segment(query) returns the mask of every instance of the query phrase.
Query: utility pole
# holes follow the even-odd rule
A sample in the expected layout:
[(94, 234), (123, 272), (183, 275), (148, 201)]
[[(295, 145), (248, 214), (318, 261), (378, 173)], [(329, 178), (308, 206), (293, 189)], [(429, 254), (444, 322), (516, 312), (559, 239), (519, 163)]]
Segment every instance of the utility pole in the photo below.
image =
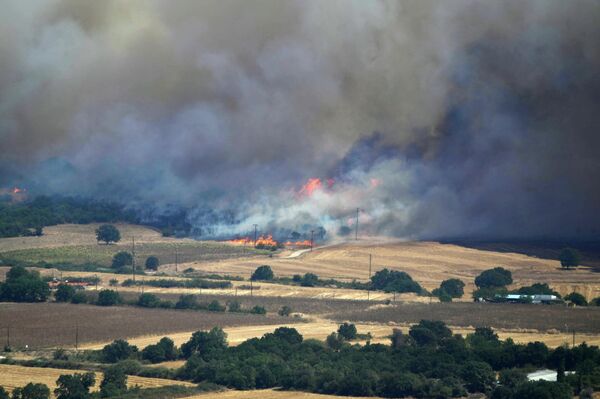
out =
[(135, 284), (135, 273), (136, 269), (135, 262), (135, 239), (136, 238), (132, 237), (132, 270), (133, 280)]
[(372, 254), (369, 254), (369, 280), (371, 279), (372, 273)]
[(256, 247), (257, 239), (257, 226), (258, 226), (257, 224), (253, 224), (254, 228), (254, 247)]
[(314, 230), (311, 230), (311, 237), (310, 246), (310, 250), (312, 253), (314, 242)]
[(175, 248), (175, 268), (176, 274), (178, 271), (178, 248), (176, 243)]
[(356, 215), (355, 232), (355, 240), (358, 240), (358, 234), (359, 216), (360, 208), (357, 208), (356, 211)]

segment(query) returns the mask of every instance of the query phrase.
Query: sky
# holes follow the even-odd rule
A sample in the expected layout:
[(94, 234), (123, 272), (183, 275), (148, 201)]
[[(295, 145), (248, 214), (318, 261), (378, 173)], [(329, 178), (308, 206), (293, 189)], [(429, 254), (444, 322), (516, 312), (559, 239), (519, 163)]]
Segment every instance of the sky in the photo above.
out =
[(417, 239), (467, 238), (478, 239), (598, 238), (600, 222), (600, 2), (590, 0), (450, 1), (320, 1), (232, 0), (210, 1), (109, 1), (95, 2), (44, 0), (32, 2), (4, 0), (0, 20), (0, 187), (25, 187), (30, 194), (79, 196), (117, 201), (154, 216), (179, 206), (188, 210), (188, 220), (207, 235), (226, 236), (248, 231), (255, 222), (265, 232), (286, 233), (322, 228), (333, 238), (343, 226), (352, 227), (357, 207), (365, 234)]

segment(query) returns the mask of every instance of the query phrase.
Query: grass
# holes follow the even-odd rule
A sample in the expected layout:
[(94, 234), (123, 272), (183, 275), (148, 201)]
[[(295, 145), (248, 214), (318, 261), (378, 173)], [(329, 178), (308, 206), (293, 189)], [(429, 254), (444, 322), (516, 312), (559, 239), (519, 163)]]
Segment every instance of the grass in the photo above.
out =
[[(137, 265), (143, 265), (147, 256), (158, 256), (160, 264), (168, 264), (175, 263), (177, 253), (177, 262), (182, 263), (197, 261), (214, 261), (252, 255), (268, 254), (268, 251), (264, 251), (224, 244), (216, 242), (197, 242), (176, 243), (156, 242), (137, 244), (135, 248)], [(0, 253), (0, 259), (16, 261), (34, 263), (46, 262), (52, 264), (68, 263), (73, 264), (80, 264), (87, 263), (110, 267), (113, 255), (120, 251), (131, 251), (131, 247), (123, 245), (108, 245), (98, 244), (96, 245), (81, 245), (44, 248), (33, 248), (8, 251)]]

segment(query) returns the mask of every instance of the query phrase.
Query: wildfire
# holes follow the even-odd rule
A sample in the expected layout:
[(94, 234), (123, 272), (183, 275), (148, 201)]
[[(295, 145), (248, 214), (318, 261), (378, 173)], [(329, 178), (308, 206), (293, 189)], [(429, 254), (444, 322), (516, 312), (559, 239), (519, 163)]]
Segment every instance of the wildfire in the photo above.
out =
[(14, 194), (18, 194), (21, 193), (25, 191), (25, 189), (22, 189), (18, 187), (14, 187), (12, 190), (13, 195)]
[(294, 242), (290, 241), (286, 241), (284, 244), (284, 246), (289, 247), (293, 247), (298, 248), (303, 247), (307, 248), (312, 246), (311, 241), (309, 240), (304, 240), (302, 241), (296, 241)]
[[(256, 246), (260, 245), (267, 246), (277, 246), (278, 242), (273, 239), (272, 235), (268, 235), (264, 236), (262, 235), (256, 239)], [(254, 240), (249, 237), (241, 237), (243, 238), (238, 238), (226, 241), (228, 243), (235, 245), (254, 245)]]
[(331, 188), (334, 184), (336, 180), (329, 178), (324, 181), (319, 178), (309, 178), (305, 184), (301, 188), (298, 192), (298, 195), (308, 197), (312, 196), (314, 192), (323, 188), (324, 183), (326, 184), (327, 188)]

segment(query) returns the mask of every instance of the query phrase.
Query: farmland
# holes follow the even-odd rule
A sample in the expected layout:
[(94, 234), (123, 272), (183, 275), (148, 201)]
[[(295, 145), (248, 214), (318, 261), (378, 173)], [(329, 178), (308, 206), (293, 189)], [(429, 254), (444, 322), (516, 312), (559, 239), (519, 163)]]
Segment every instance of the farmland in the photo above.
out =
[[(16, 388), (21, 387), (31, 382), (46, 384), (52, 392), (56, 387), (56, 381), (60, 375), (77, 373), (78, 371), (62, 369), (48, 368), (26, 367), (12, 365), (0, 364), (0, 386), (2, 386), (10, 392)], [(156, 388), (172, 385), (195, 386), (187, 382), (170, 380), (155, 378), (150, 378), (135, 376), (128, 376), (128, 386), (133, 387), (137, 385), (141, 388)], [(91, 390), (98, 390), (99, 381), (102, 381), (102, 373), (96, 373), (96, 384)]]
[(115, 339), (134, 337), (145, 335), (164, 335), (170, 333), (208, 329), (217, 326), (227, 326), (277, 324), (281, 322), (280, 318), (245, 314), (223, 313), (153, 309), (146, 309), (131, 307), (113, 307), (109, 308), (94, 306), (50, 303), (34, 304), (0, 303), (0, 341), (3, 345), (8, 341), (7, 332), (10, 328), (10, 345), (16, 348), (21, 348), (27, 345), (31, 348), (60, 347), (75, 347), (76, 337), (80, 344), (85, 343), (111, 341)]
[[(317, 394), (302, 392), (287, 391), (268, 389), (262, 389), (264, 390), (246, 391), (227, 391), (216, 393), (209, 393), (196, 395), (192, 397), (188, 397), (183, 399), (254, 399), (258, 398), (265, 399), (324, 399), (339, 398), (339, 396)], [(343, 398), (352, 399), (360, 399), (363, 397), (356, 397), (346, 396)]]

